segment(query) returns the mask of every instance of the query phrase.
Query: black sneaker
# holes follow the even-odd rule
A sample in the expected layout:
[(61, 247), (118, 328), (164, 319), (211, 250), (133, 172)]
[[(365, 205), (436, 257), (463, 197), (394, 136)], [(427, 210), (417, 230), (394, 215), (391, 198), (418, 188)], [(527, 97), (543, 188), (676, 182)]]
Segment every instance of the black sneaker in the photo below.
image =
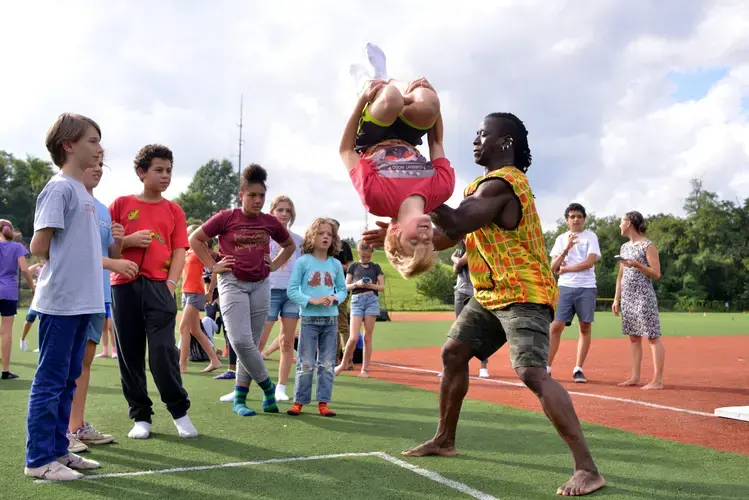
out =
[(15, 379), (19, 378), (19, 376), (8, 371), (9, 372), (2, 372), (1, 378), (4, 380), (8, 380)]
[(587, 380), (584, 375), (582, 370), (578, 370), (574, 372), (573, 373), (573, 379), (575, 383), (587, 383)]

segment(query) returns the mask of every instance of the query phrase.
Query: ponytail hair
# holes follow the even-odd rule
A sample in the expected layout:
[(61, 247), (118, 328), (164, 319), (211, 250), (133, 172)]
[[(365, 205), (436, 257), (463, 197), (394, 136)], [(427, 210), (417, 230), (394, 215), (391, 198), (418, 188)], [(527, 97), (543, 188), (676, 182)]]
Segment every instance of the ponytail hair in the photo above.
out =
[(643, 216), (640, 212), (636, 211), (632, 211), (625, 214), (625, 218), (630, 222), (635, 230), (640, 234), (644, 234), (647, 228), (647, 225)]
[(4, 237), (6, 241), (13, 241), (15, 234), (13, 226), (11, 222), (4, 219), (0, 219), (0, 233)]

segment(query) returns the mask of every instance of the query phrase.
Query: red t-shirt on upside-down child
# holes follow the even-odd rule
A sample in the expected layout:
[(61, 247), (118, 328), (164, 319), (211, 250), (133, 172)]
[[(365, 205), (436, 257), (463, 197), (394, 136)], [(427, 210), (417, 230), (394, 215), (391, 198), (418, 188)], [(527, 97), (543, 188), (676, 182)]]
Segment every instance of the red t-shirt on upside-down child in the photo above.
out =
[[(133, 195), (116, 198), (109, 208), (112, 221), (122, 225), (126, 236), (145, 229), (150, 230), (152, 240), (148, 247), (144, 248), (131, 247), (124, 249), (122, 257), (135, 263), (139, 266), (139, 274), (155, 281), (167, 281), (173, 250), (180, 248), (189, 249), (186, 220), (185, 214), (179, 205), (167, 199), (163, 199), (158, 202), (147, 202), (139, 200)], [(118, 273), (111, 272), (111, 285), (119, 285), (134, 281)]]
[(235, 258), (232, 274), (239, 280), (247, 282), (259, 282), (268, 277), (271, 271), (265, 260), (265, 256), (270, 254), (270, 238), (279, 243), (287, 241), (290, 237), (288, 230), (273, 216), (263, 213), (253, 217), (245, 216), (241, 208), (220, 211), (201, 226), (208, 238), (218, 237), (219, 245), (219, 258), (229, 255)]
[(446, 158), (438, 158), (428, 162), (413, 146), (402, 141), (393, 140), (377, 145), (369, 156), (362, 156), (349, 174), (355, 188), (365, 208), (370, 213), (375, 216), (396, 218), (402, 202), (411, 195), (419, 195), (425, 199), (425, 214), (430, 212), (444, 203), (452, 196), (455, 185), (455, 172)]

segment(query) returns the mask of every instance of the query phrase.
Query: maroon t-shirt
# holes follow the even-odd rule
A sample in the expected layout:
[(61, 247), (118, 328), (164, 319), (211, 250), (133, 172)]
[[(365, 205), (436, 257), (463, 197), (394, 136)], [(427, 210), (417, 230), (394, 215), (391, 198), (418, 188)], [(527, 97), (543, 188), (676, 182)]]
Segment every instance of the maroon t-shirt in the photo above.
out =
[(244, 216), (241, 208), (220, 211), (201, 226), (203, 230), (210, 239), (218, 236), (220, 258), (229, 255), (234, 257), (235, 261), (232, 272), (238, 280), (249, 282), (260, 282), (269, 276), (270, 269), (264, 257), (270, 254), (270, 238), (280, 244), (288, 240), (290, 235), (286, 228), (273, 216), (263, 213), (253, 217)]

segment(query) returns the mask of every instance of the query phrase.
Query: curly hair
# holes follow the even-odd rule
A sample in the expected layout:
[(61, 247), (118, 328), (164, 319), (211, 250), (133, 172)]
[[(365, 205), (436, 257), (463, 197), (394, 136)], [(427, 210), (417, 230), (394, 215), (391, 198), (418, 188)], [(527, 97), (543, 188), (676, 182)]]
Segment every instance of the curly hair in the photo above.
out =
[(240, 181), (240, 189), (242, 191), (252, 184), (260, 184), (266, 189), (267, 172), (263, 167), (258, 164), (253, 163), (246, 167), (242, 173)]
[(328, 257), (338, 254), (341, 250), (341, 240), (336, 226), (333, 220), (329, 218), (317, 218), (306, 230), (304, 236), (301, 249), (301, 254), (311, 254), (314, 250), (314, 245), (317, 234), (321, 226), (325, 224), (330, 225), (333, 237), (332, 242), (327, 252)]
[(156, 158), (166, 159), (173, 164), (173, 152), (167, 147), (160, 144), (150, 144), (141, 148), (137, 154), (134, 161), (134, 169), (137, 175), (139, 170), (145, 173), (150, 168), (152, 160)]
[(69, 142), (76, 142), (80, 140), (91, 125), (96, 131), (101, 139), (101, 130), (98, 124), (93, 120), (82, 115), (71, 113), (64, 113), (60, 115), (49, 129), (46, 136), (45, 143), (47, 149), (55, 165), (62, 168), (67, 160), (67, 154), (64, 148), (64, 143)]
[(526, 173), (532, 162), (532, 157), (528, 141), (528, 132), (524, 124), (518, 117), (511, 113), (501, 112), (496, 112), (488, 115), (486, 117), (501, 120), (502, 124), (499, 128), (501, 135), (510, 135), (513, 140), (514, 161), (515, 167)]
[(277, 208), (279, 204), (285, 202), (289, 204), (290, 208), (290, 217), (289, 226), (293, 225), (295, 220), (296, 216), (295, 206), (293, 202), (288, 196), (284, 195), (277, 195), (271, 202), (270, 209), (270, 213), (273, 214), (273, 211)]

